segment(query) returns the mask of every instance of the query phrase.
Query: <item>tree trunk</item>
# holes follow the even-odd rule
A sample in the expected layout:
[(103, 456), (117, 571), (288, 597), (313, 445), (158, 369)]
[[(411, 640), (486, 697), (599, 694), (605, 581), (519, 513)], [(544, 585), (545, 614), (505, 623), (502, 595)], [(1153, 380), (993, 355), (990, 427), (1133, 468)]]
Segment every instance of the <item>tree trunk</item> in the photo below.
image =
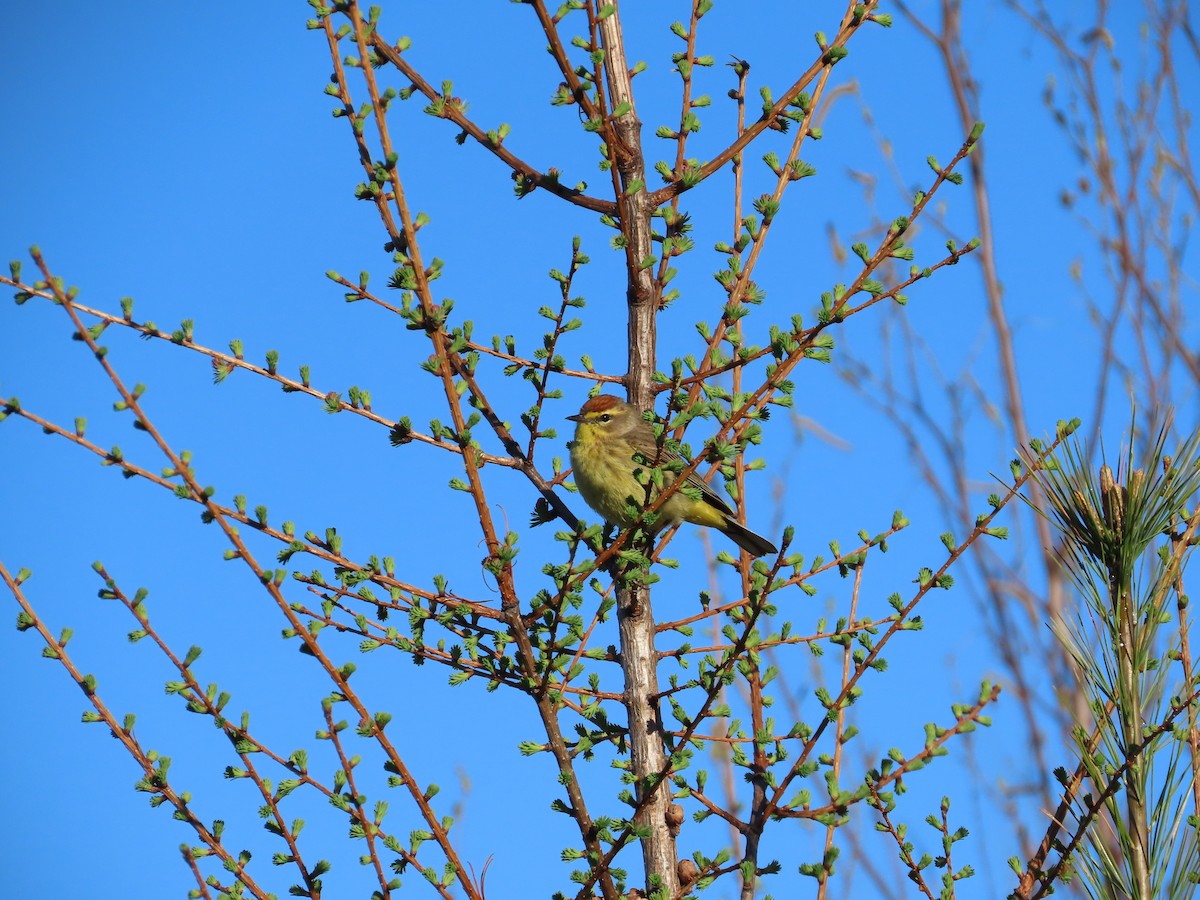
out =
[[(627, 61), (625, 57), (619, 13), (615, 11), (600, 22), (607, 86), (612, 110), (628, 102), (630, 110), (612, 120), (608, 154), (620, 177), (621, 195), (618, 199), (622, 231), (626, 238), (628, 333), (628, 367), (626, 383), (629, 401), (646, 410), (653, 407), (652, 377), (655, 367), (657, 295), (651, 269), (639, 265), (654, 252), (651, 237), (651, 206), (645, 186), (645, 167), (640, 138), (641, 123), (637, 118)], [(679, 891), (675, 840), (666, 818), (671, 801), (669, 787), (646, 783), (667, 768), (662, 737), (654, 623), (648, 587), (640, 584), (617, 590), (617, 611), (624, 679), (624, 704), (627, 710), (632, 773), (637, 779), (636, 794), (642, 808), (637, 820), (651, 829), (642, 846), (649, 894), (651, 876), (657, 876), (671, 897)], [(639, 183), (643, 186), (628, 194), (627, 187)]]

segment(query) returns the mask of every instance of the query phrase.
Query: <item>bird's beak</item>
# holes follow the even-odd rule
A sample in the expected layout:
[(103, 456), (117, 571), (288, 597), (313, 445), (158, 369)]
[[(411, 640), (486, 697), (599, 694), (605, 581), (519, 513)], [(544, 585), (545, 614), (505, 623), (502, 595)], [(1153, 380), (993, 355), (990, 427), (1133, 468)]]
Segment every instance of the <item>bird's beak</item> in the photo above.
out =
[(582, 416), (578, 414), (565, 417), (568, 421), (578, 422), (581, 421)]

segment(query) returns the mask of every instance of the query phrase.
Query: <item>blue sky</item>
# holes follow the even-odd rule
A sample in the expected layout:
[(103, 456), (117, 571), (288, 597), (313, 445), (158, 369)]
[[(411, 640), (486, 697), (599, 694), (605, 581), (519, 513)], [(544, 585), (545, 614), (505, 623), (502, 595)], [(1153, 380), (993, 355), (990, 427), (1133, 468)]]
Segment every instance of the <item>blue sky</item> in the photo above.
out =
[[(22, 7), (9, 18), (1, 85), (10, 128), (3, 152), (0, 248), (13, 259), (37, 242), (55, 271), (82, 289), (79, 301), (117, 312), (122, 295), (136, 298), (135, 315), (170, 329), (192, 317), (198, 342), (219, 348), (240, 337), (251, 360), (276, 347), (287, 373), (306, 363), (324, 390), (368, 387), (381, 414), (424, 422), (442, 412), (419, 363), (427, 351), (420, 337), (366, 304), (347, 305), (323, 272), (371, 270), (377, 288), (391, 271), (375, 212), (351, 196), (361, 175), (345, 124), (330, 117), (324, 40), (305, 29), (306, 4), (266, 3), (237, 18), (155, 3), (121, 8), (69, 3)], [(0, 425), (0, 545), (6, 566), (34, 570), (27, 592), (52, 626), (77, 629), (70, 648), (116, 712), (137, 711), (143, 742), (174, 757), (173, 782), (193, 790), (207, 816), (223, 815), (269, 879), (272, 844), (258, 829), (248, 788), (222, 779), (224, 741), (161, 689), (171, 674), (150, 647), (124, 641), (133, 624), (118, 606), (98, 600), (91, 561), (102, 559), (124, 588), (149, 587), (151, 617), (178, 649), (202, 645), (201, 680), (218, 681), (284, 751), (313, 742), (324, 685), (313, 665), (278, 637), (281, 620), (244, 569), (222, 561), (220, 533), (199, 525), (197, 509), (148, 484), (122, 479), (76, 448), (16, 419)], [(414, 445), (393, 449), (384, 430), (238, 372), (218, 387), (204, 358), (113, 330), (104, 337), (124, 379), (148, 384), (147, 410), (176, 447), (193, 449), (198, 475), (226, 501), (239, 492), (303, 529), (337, 526), (351, 557), (392, 554), (409, 580), (426, 585), (440, 571), (468, 597), (492, 597), (475, 561), (485, 555), (468, 498), (443, 486), (460, 471), (456, 458)], [(136, 768), (99, 726), (78, 723), (84, 699), (29, 634), (0, 629), (11, 734), (0, 753), (14, 786), (1, 821), (12, 896), (183, 896), (189, 877), (175, 850), (189, 835), (132, 789)], [(595, 216), (540, 192), (516, 202), (506, 171), (412, 101), (394, 113), (401, 169), (413, 206), (431, 214), (422, 252), (447, 261), (437, 288), (484, 335), (513, 333), (530, 352), (542, 334), (537, 308), (557, 301), (547, 270), (566, 267), (574, 234), (592, 259), (575, 286), (589, 303), (562, 349), (572, 365), (586, 351), (603, 371), (624, 371), (622, 262)], [(1097, 345), (1067, 267), (1093, 250), (1056, 196), (1075, 165), (1039, 98), (1053, 59), (999, 3), (971, 4), (966, 37), (982, 90), (998, 257), (1034, 430), (1091, 410)], [(905, 190), (929, 184), (928, 154), (947, 160), (964, 139), (932, 51), (898, 15), (896, 28), (864, 30), (834, 78), (858, 89), (840, 98), (804, 156), (820, 173), (793, 188), (756, 279), (769, 294), (747, 331), (815, 310), (821, 291), (855, 274), (829, 251), (830, 228), (848, 245), (872, 225), (905, 212), (863, 110), (888, 141)], [(494, 854), (489, 883), (497, 896), (544, 896), (565, 884), (566, 819), (548, 812), (554, 777), (547, 757), (521, 758), (516, 742), (539, 737), (532, 706), (467, 685), (451, 693), (442, 670), (396, 658), (364, 658), (347, 642), (340, 656), (360, 662), (365, 689), (405, 727), (413, 767), (463, 809), (460, 840), (476, 868)], [(837, 437), (837, 444), (797, 435), (783, 415), (768, 427), (768, 476), (750, 480), (752, 527), (793, 523), (808, 558), (864, 529), (878, 533), (902, 507), (915, 524), (869, 572), (871, 613), (941, 551), (936, 508), (909, 467), (904, 444), (831, 368), (806, 363), (797, 371), (797, 411)], [(531, 12), (513, 4), (464, 4), (451, 20), (431, 3), (385, 7), (383, 31), (414, 38), (409, 57), (434, 84), (449, 77), (482, 125), (513, 124), (508, 146), (534, 165), (604, 190), (592, 141), (572, 111), (547, 104), (558, 81)], [(964, 589), (928, 601), (925, 630), (892, 649), (892, 671), (868, 687), (861, 714), (875, 723), (862, 752), (920, 746), (922, 722), (948, 719), (948, 703), (972, 696), (997, 667)], [(0, 393), (63, 425), (87, 415), (90, 437), (155, 470), (164, 462), (112, 407), (113, 393), (57, 308), (37, 302), (0, 307)], [(970, 780), (1026, 773), (1011, 703), (1000, 703), (994, 728), (958, 748), (956, 761), (914, 776), (902, 815), (917, 832), (944, 792), (962, 798), (953, 811), (974, 833), (962, 852), (978, 871), (959, 896), (991, 897), (1008, 888), (1009, 818), (970, 793)], [(813, 54), (812, 31), (836, 27), (836, 2), (782, 11), (779, 4), (719, 4), (701, 26), (700, 51), (751, 60), (753, 84), (783, 90)], [(997, 372), (978, 269), (969, 261), (912, 290), (904, 317), (936, 349), (941, 372), (969, 371), (993, 392)], [(660, 320), (660, 361), (698, 348), (693, 323), (718, 317), (722, 294), (710, 274), (722, 264), (711, 243), (729, 238), (729, 177), (686, 196), (700, 248), (681, 263), (681, 298)], [(651, 64), (635, 82), (649, 155), (658, 158), (654, 128), (679, 117), (669, 24), (687, 9), (656, 4), (624, 14), (629, 58)], [(541, 587), (540, 563), (558, 553), (548, 532), (523, 529), (535, 495), (515, 474), (489, 472), (493, 514), (522, 529), (521, 589)], [(699, 537), (686, 527), (674, 543), (684, 567), (664, 574), (657, 609), (688, 609), (705, 580)], [(306, 839), (336, 861), (328, 886), (360, 878), (342, 823), (310, 803)], [(992, 472), (1003, 473), (1011, 442), (978, 410), (969, 423), (969, 455), (983, 498)], [(690, 153), (704, 158), (730, 138), (729, 71), (719, 66), (698, 76), (715, 101)], [(849, 584), (829, 578), (817, 596), (782, 612), (803, 627), (844, 608)], [(878, 325), (897, 312), (879, 309), (836, 336), (859, 359), (879, 358)], [(937, 213), (962, 243), (975, 234), (969, 190), (946, 188)], [(781, 831), (768, 848), (789, 871), (818, 854), (813, 834)], [(493, 377), (493, 400), (514, 421), (531, 400), (526, 385)], [(587, 386), (567, 381), (547, 419), (574, 413)], [(913, 241), (924, 264), (939, 259), (945, 238), (929, 227)], [(753, 195), (765, 189), (765, 146), (747, 157)], [(589, 772), (600, 806), (614, 806), (609, 771)], [(873, 886), (853, 874), (837, 896), (870, 897)], [(879, 176), (873, 202), (865, 201), (856, 172)], [(1033, 804), (1013, 813), (1036, 832), (1044, 821)], [(789, 676), (802, 688), (815, 673), (799, 656)], [(539, 453), (565, 455), (566, 425)], [(1118, 41), (1134, 38), (1129, 11), (1114, 24)], [(710, 827), (694, 845), (712, 852), (722, 835)], [(879, 867), (887, 872), (895, 851), (878, 844)], [(410, 825), (394, 799), (395, 831)], [(1118, 397), (1112, 423), (1128, 415)]]

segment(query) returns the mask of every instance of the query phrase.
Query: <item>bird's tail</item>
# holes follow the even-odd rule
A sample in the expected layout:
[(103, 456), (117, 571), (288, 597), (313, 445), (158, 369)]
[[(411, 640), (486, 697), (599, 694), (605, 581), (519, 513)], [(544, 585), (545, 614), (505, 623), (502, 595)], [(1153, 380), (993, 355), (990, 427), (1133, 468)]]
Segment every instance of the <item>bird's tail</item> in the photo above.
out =
[(719, 529), (754, 558), (778, 553), (777, 548), (767, 539), (751, 531), (734, 520), (730, 519)]

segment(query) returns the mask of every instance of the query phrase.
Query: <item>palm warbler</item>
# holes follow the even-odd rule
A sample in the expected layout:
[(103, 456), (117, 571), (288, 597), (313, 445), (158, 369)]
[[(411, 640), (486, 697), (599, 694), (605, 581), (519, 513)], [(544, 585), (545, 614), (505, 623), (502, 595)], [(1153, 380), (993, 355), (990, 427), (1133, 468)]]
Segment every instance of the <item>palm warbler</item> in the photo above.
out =
[[(650, 463), (635, 462), (635, 453), (654, 461), (659, 451), (654, 433), (637, 408), (610, 395), (600, 395), (588, 400), (577, 415), (566, 417), (577, 423), (570, 454), (576, 484), (586, 504), (608, 521), (626, 528), (635, 523), (625, 511), (631, 499), (639, 506), (645, 496), (645, 486), (637, 481), (633, 473), (639, 468), (650, 469)], [(777, 553), (777, 549), (771, 542), (737, 522), (732, 509), (698, 474), (692, 473), (684, 484), (699, 491), (700, 499), (689, 498), (682, 489), (672, 494), (660, 509), (653, 527), (656, 531), (682, 521), (718, 529), (754, 557)], [(663, 450), (660, 459), (680, 459), (677, 455)], [(666, 485), (672, 483), (674, 474), (666, 472)]]

